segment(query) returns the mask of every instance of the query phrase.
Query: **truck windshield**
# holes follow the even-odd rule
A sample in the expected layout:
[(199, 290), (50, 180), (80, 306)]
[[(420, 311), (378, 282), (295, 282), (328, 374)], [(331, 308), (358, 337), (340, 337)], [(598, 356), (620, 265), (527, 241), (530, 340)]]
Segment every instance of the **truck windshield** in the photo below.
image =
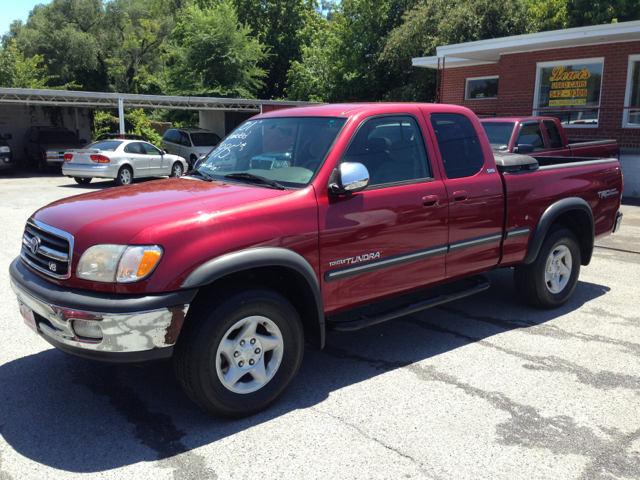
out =
[(515, 122), (482, 122), (482, 124), (486, 133), (492, 149), (499, 151), (504, 151), (508, 149), (512, 134), (515, 126)]
[(248, 121), (240, 126), (204, 158), (196, 170), (209, 175), (212, 179), (229, 182), (225, 175), (243, 173), (260, 176), (277, 182), (286, 187), (302, 187), (308, 184), (320, 166), (332, 144), (346, 122), (345, 118), (321, 117), (290, 117), (288, 118), (272, 118)]

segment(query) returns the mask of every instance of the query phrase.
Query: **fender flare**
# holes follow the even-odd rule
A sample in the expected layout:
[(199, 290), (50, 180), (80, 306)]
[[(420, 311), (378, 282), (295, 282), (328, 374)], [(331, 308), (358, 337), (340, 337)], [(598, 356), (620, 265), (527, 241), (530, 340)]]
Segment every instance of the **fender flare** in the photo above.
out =
[(278, 247), (258, 247), (226, 254), (208, 261), (195, 269), (180, 286), (184, 289), (188, 289), (205, 286), (225, 276), (248, 269), (273, 266), (285, 267), (295, 271), (305, 280), (313, 294), (315, 300), (317, 312), (317, 321), (319, 328), (319, 337), (317, 341), (319, 348), (323, 348), (325, 340), (325, 323), (323, 301), (319, 282), (314, 270), (304, 257), (291, 250)]
[(593, 214), (589, 205), (584, 199), (577, 197), (570, 197), (558, 201), (549, 206), (543, 213), (535, 227), (529, 243), (527, 253), (522, 263), (527, 264), (533, 263), (537, 257), (549, 229), (555, 220), (562, 214), (574, 210), (585, 211), (589, 220), (588, 231), (590, 234), (588, 238), (583, 238), (579, 239), (581, 247), (587, 247), (581, 249), (581, 265), (588, 265), (593, 252), (595, 235)]

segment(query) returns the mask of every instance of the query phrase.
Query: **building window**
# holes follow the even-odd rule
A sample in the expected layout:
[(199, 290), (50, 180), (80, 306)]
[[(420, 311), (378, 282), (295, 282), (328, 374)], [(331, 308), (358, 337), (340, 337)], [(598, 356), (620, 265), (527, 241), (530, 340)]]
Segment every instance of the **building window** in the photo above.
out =
[(489, 77), (466, 78), (465, 96), (465, 100), (474, 100), (493, 99), (498, 97), (498, 76), (493, 76)]
[(565, 127), (593, 128), (598, 126), (604, 58), (599, 58), (590, 59), (570, 60), (559, 62), (546, 62), (537, 64), (537, 70), (534, 103), (534, 115), (552, 116), (558, 118)]
[[(625, 100), (625, 107), (640, 107), (640, 55), (629, 56), (628, 71)], [(640, 127), (640, 108), (636, 109), (633, 108), (629, 109), (625, 109), (623, 117), (623, 127)]]

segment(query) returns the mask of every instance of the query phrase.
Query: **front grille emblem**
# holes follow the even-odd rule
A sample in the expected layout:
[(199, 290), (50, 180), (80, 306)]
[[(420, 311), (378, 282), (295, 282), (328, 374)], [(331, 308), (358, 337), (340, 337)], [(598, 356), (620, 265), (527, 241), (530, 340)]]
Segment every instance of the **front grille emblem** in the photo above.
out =
[(52, 272), (56, 272), (57, 268), (57, 266), (54, 262), (50, 262), (49, 264), (49, 268)]
[(37, 252), (40, 246), (41, 240), (38, 236), (33, 236), (30, 242), (30, 248), (31, 251), (34, 256)]

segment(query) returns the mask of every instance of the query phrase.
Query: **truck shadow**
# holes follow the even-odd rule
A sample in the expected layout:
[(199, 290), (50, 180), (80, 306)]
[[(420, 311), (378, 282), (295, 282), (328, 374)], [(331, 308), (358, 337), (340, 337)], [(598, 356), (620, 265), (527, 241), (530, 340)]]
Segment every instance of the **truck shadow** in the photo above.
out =
[(291, 389), (276, 405), (267, 411), (246, 419), (229, 421), (207, 415), (194, 406), (182, 392), (171, 371), (170, 362), (139, 367), (106, 365), (72, 357), (51, 349), (0, 366), (0, 435), (19, 454), (49, 467), (72, 472), (100, 472), (145, 461), (164, 460), (162, 466), (179, 468), (184, 461), (206, 463), (192, 449), (210, 444), (293, 411), (313, 407), (325, 401), (331, 393), (390, 371), (423, 361), (475, 342), (487, 345), (490, 337), (516, 329), (535, 335), (554, 335), (555, 326), (544, 324), (574, 310), (607, 293), (609, 287), (580, 281), (570, 301), (560, 309), (549, 311), (534, 310), (523, 306), (515, 299), (511, 269), (489, 272), (493, 285), (491, 289), (472, 297), (352, 333), (328, 333), (326, 350), (320, 351), (308, 345), (302, 368)]

